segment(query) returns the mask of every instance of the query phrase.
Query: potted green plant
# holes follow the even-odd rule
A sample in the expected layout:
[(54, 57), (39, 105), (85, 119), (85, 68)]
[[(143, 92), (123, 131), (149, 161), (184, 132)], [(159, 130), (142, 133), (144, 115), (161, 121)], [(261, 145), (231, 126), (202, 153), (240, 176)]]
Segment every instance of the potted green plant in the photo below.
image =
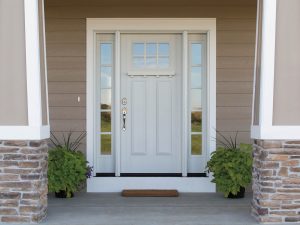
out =
[(84, 133), (80, 134), (74, 141), (71, 141), (72, 133), (73, 132), (69, 132), (67, 136), (63, 135), (63, 142), (59, 141), (57, 137), (51, 132), (51, 142), (53, 147), (49, 150), (48, 167), (48, 188), (50, 192), (55, 192), (55, 196), (59, 198), (70, 198), (74, 196), (74, 192), (78, 191), (82, 186), (82, 185), (91, 175), (93, 168), (89, 166), (87, 160), (86, 162), (85, 157), (81, 152), (77, 150), (86, 134)]
[(213, 178), (212, 182), (216, 183), (218, 190), (223, 193), (225, 197), (232, 198), (244, 198), (245, 188), (251, 183), (252, 175), (252, 145), (248, 144), (243, 144), (237, 145), (237, 133), (234, 139), (231, 137), (227, 138), (219, 132), (217, 132), (223, 140), (218, 140), (220, 147), (218, 147), (216, 151), (212, 153), (211, 158), (207, 164), (208, 171), (213, 173)]

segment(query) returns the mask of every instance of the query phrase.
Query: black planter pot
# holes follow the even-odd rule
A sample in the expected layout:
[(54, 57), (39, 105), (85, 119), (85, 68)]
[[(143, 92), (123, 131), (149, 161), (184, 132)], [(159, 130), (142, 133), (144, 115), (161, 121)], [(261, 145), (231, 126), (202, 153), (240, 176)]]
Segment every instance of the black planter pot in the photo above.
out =
[[(67, 192), (62, 190), (63, 191), (57, 192), (55, 192), (55, 197), (58, 198), (67, 198)], [(74, 197), (74, 193), (72, 191), (71, 196), (72, 199)]]
[(240, 187), (240, 191), (235, 195), (231, 193), (228, 195), (228, 198), (235, 199), (244, 198), (245, 194), (245, 188), (244, 187)]

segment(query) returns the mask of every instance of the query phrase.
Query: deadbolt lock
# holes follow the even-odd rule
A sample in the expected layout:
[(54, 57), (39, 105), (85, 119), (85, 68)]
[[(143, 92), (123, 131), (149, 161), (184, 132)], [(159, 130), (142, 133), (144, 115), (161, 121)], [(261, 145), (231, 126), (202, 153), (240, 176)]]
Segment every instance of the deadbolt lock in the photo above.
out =
[(123, 97), (125, 98), (122, 98), (122, 102), (121, 100), (122, 104), (122, 105), (126, 105), (127, 103), (127, 98)]

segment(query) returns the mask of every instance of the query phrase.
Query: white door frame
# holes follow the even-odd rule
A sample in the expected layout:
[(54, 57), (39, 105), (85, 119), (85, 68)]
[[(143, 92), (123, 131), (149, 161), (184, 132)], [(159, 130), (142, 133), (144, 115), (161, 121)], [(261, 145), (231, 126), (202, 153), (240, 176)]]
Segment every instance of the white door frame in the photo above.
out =
[[(87, 108), (87, 120), (86, 124), (87, 134), (87, 159), (92, 165), (95, 157), (94, 150), (96, 146), (95, 129), (95, 123), (96, 119), (95, 110), (95, 89), (96, 85), (95, 76), (95, 42), (97, 33), (115, 33), (115, 80), (114, 84), (115, 98), (113, 104), (115, 104), (115, 112), (119, 112), (121, 99), (120, 92), (120, 33), (182, 33), (183, 37), (183, 77), (182, 88), (183, 92), (182, 113), (182, 149), (186, 149), (186, 151), (182, 151), (182, 171), (183, 177), (187, 175), (187, 157), (188, 153), (186, 147), (188, 142), (188, 96), (188, 33), (207, 33), (207, 112), (207, 152), (208, 157), (215, 150), (216, 146), (215, 137), (216, 139), (216, 19), (214, 18), (131, 18), (116, 19), (112, 18), (91, 19), (87, 18), (87, 72), (86, 82), (87, 92), (86, 98)], [(115, 170), (116, 176), (120, 176), (120, 132), (115, 132), (115, 143), (113, 143), (115, 154)], [(120, 120), (115, 118), (115, 130), (120, 130)], [(89, 187), (93, 182), (88, 182), (88, 190), (94, 190), (96, 187)], [(92, 178), (91, 180), (98, 178)]]

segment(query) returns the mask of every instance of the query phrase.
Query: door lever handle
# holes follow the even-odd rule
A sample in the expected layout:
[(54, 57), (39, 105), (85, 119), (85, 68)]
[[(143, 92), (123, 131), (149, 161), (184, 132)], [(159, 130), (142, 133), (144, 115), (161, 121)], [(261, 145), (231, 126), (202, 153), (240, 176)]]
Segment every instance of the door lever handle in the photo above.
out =
[(127, 109), (124, 107), (122, 110), (122, 117), (123, 123), (122, 130), (125, 131), (126, 131), (126, 121)]

